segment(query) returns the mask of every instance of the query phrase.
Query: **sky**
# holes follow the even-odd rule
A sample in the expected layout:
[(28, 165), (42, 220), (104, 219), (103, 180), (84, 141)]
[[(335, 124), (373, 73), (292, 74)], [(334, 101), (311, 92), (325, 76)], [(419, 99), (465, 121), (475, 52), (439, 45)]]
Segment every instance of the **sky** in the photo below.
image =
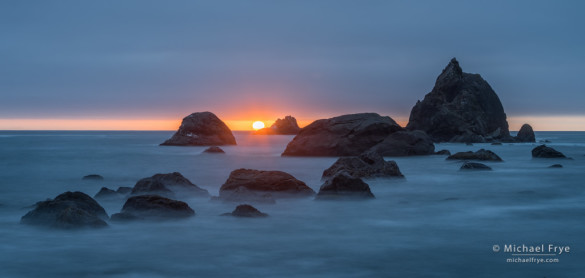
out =
[(182, 118), (193, 112), (212, 111), (234, 129), (250, 129), (253, 121), (260, 120), (268, 124), (287, 115), (294, 115), (303, 126), (316, 119), (361, 112), (374, 112), (390, 116), (403, 125), (407, 123), (411, 107), (431, 90), (437, 77), (452, 57), (456, 57), (465, 72), (480, 73), (499, 95), (513, 131), (528, 121), (537, 130), (585, 130), (585, 87), (581, 82), (585, 67), (585, 38), (583, 34), (585, 1), (345, 1), (341, 0), (287, 1), (243, 1), (239, 0), (195, 1), (104, 0), (98, 1), (30, 1), (4, 0), (0, 5), (0, 129), (139, 129), (172, 130), (177, 128)]

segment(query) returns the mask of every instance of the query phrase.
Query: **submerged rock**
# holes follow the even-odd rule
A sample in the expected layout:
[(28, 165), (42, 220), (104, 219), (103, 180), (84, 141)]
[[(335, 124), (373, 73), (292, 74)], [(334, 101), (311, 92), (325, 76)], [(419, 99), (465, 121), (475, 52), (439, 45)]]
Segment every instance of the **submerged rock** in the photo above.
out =
[(407, 130), (423, 130), (436, 142), (470, 142), (511, 141), (506, 115), (499, 98), (488, 83), (478, 74), (464, 73), (454, 57), (438, 77), (432, 91), (426, 95), (422, 101), (418, 101), (411, 111), (409, 122), (407, 126)]
[(210, 112), (196, 112), (184, 118), (179, 129), (172, 137), (160, 145), (167, 146), (206, 146), (229, 145), (236, 145), (236, 141), (231, 131), (224, 122), (219, 119), (216, 115)]
[(358, 156), (348, 157), (340, 157), (334, 164), (324, 171), (322, 177), (324, 178), (333, 176), (339, 172), (344, 171), (355, 177), (363, 178), (378, 177), (404, 177), (400, 171), (396, 161), (385, 161), (384, 158), (375, 152), (369, 151)]
[(252, 218), (261, 217), (266, 217), (269, 215), (268, 214), (260, 212), (259, 210), (252, 206), (247, 204), (241, 204), (243, 205), (238, 205), (234, 211), (230, 213), (226, 213), (222, 214), (222, 216), (226, 216), (245, 217), (254, 217)]
[(481, 149), (475, 152), (470, 151), (466, 152), (459, 152), (455, 154), (448, 157), (447, 156), (447, 160), (471, 160), (492, 161), (503, 161), (500, 157), (490, 150)]
[(448, 150), (444, 149), (439, 151), (438, 151), (433, 154), (437, 155), (451, 155), (451, 152)]
[(66, 192), (59, 195), (54, 199), (36, 203), (36, 207), (21, 218), (21, 223), (26, 224), (65, 229), (84, 228), (98, 228), (107, 226), (106, 220), (109, 218), (103, 207), (99, 205), (96, 201), (89, 196), (81, 192)]
[(255, 201), (260, 196), (264, 196), (267, 192), (271, 198), (302, 197), (312, 196), (316, 193), (303, 182), (295, 178), (290, 174), (280, 171), (264, 171), (248, 169), (238, 169), (231, 172), (227, 180), (221, 187), (219, 193), (219, 198), (223, 200), (236, 200), (241, 201), (250, 198)]
[(115, 191), (106, 187), (102, 187), (98, 193), (93, 197), (96, 199), (101, 199), (114, 198), (123, 197), (131, 193), (132, 189), (133, 188), (127, 187), (120, 187), (116, 190)]
[(211, 146), (213, 147), (210, 147), (205, 150), (204, 149), (204, 153), (225, 153), (225, 151), (219, 147), (215, 146)]
[(167, 195), (172, 192), (189, 194), (201, 197), (209, 197), (208, 191), (199, 187), (191, 182), (180, 173), (178, 172), (172, 172), (174, 173), (160, 174), (156, 174), (151, 177), (142, 179), (137, 182), (132, 191), (132, 194), (158, 194)]
[(387, 137), (381, 142), (372, 147), (370, 150), (375, 152), (383, 156), (403, 156), (426, 155), (434, 154), (435, 147), (430, 137), (423, 131), (419, 130), (413, 131), (399, 131), (392, 134)]
[(535, 142), (535, 136), (534, 132), (532, 128), (529, 124), (524, 124), (519, 131), (515, 138), (514, 138), (516, 142)]
[(96, 174), (95, 174), (89, 174), (91, 175), (87, 175), (82, 178), (84, 180), (89, 180), (100, 181), (105, 179), (100, 175)]
[(359, 178), (351, 176), (348, 172), (343, 171), (337, 173), (332, 177), (326, 180), (324, 184), (321, 186), (315, 200), (335, 200), (358, 199), (371, 199), (375, 198), (368, 184), (364, 182)]
[(294, 135), (298, 134), (301, 129), (298, 125), (296, 119), (289, 115), (282, 119), (277, 119), (274, 124), (273, 124), (268, 128), (263, 128), (253, 133), (259, 135)]
[(171, 199), (156, 195), (142, 195), (129, 198), (124, 205), (121, 212), (112, 216), (113, 219), (118, 221), (144, 219), (169, 219), (184, 218), (194, 216), (195, 214), (194, 210), (188, 206), (185, 202)]
[(461, 166), (460, 170), (492, 170), (492, 168), (486, 165), (481, 163), (470, 162), (466, 162)]
[(563, 168), (563, 165), (559, 164), (554, 164), (548, 167), (549, 168)]
[(532, 157), (535, 158), (566, 158), (566, 156), (562, 153), (552, 148), (545, 145), (540, 145), (532, 150)]
[(357, 156), (375, 145), (381, 142), (392, 133), (403, 130), (396, 122), (389, 117), (383, 117), (375, 113), (362, 113), (356, 114), (344, 115), (332, 118), (318, 120), (303, 128), (293, 139), (287, 146), (285, 150), (282, 154), (284, 156)]

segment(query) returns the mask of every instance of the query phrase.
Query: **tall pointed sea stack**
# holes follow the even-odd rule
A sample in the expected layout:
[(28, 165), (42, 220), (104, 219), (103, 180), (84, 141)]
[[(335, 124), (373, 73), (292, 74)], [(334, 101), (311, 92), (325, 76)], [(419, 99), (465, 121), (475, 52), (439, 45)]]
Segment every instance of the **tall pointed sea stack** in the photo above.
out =
[(236, 141), (231, 131), (224, 122), (219, 119), (216, 115), (210, 112), (196, 112), (184, 118), (179, 129), (172, 137), (160, 145), (175, 146), (206, 146), (229, 145), (236, 145)]
[(512, 141), (503, 107), (498, 96), (486, 81), (478, 74), (464, 73), (454, 57), (438, 77), (432, 91), (425, 96), (424, 100), (418, 101), (411, 111), (409, 122), (407, 126), (407, 130), (423, 130), (436, 142), (479, 142), (502, 141)]

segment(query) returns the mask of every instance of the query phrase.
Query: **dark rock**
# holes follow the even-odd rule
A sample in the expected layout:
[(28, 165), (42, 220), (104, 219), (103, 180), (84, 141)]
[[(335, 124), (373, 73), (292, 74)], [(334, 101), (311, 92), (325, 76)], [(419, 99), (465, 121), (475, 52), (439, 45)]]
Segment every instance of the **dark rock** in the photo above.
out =
[(89, 180), (100, 181), (105, 179), (100, 175), (94, 174), (93, 174), (89, 174), (91, 175), (87, 175), (82, 178), (84, 180)]
[(208, 191), (197, 186), (190, 181), (181, 174), (177, 172), (162, 174), (156, 174), (151, 177), (139, 180), (132, 190), (132, 194), (158, 194), (167, 195), (172, 192), (192, 194), (196, 196), (205, 197), (209, 197)]
[(566, 156), (562, 153), (552, 148), (545, 145), (540, 145), (532, 150), (532, 157), (535, 158), (566, 158)]
[(436, 155), (451, 155), (451, 152), (448, 150), (445, 149), (435, 152)]
[(81, 192), (66, 192), (59, 195), (54, 199), (37, 203), (36, 207), (21, 218), (21, 223), (26, 224), (66, 229), (81, 228), (96, 228), (108, 226), (105, 221), (109, 218), (104, 209), (93, 199), (89, 196)]
[(205, 150), (204, 149), (204, 153), (225, 153), (224, 150), (219, 147), (215, 146), (211, 146), (213, 147), (210, 147)]
[(554, 164), (548, 167), (549, 168), (562, 168), (564, 167), (560, 164)]
[(514, 138), (516, 142), (535, 142), (535, 136), (534, 132), (532, 128), (529, 124), (524, 124), (519, 131), (516, 137)]
[(404, 177), (400, 171), (396, 161), (385, 161), (383, 157), (376, 153), (369, 150), (368, 152), (364, 153), (359, 156), (347, 157), (340, 157), (334, 164), (324, 171), (322, 177), (325, 178), (334, 176), (337, 172), (345, 171), (355, 177), (363, 178), (378, 177)]
[(466, 152), (459, 152), (455, 154), (448, 157), (447, 156), (447, 160), (471, 160), (492, 161), (503, 161), (500, 157), (490, 150), (481, 149), (475, 152), (470, 151)]
[(116, 191), (117, 193), (122, 194), (130, 194), (132, 190), (132, 188), (130, 187), (119, 187)]
[(169, 139), (160, 145), (173, 146), (203, 146), (226, 145), (235, 145), (236, 141), (231, 131), (224, 122), (219, 119), (216, 115), (210, 112), (196, 112), (184, 118), (178, 131)]
[(473, 146), (473, 143), (469, 142), (464, 143), (468, 146)]
[(349, 173), (343, 171), (337, 173), (329, 179), (321, 186), (315, 200), (332, 200), (355, 199), (370, 199), (375, 198), (368, 185), (359, 178), (351, 176)]
[(460, 170), (492, 170), (492, 168), (484, 164), (480, 163), (469, 162), (465, 162), (461, 167)]
[(265, 213), (260, 212), (259, 210), (250, 205), (246, 204), (241, 204), (243, 205), (238, 205), (234, 211), (230, 213), (226, 213), (221, 215), (223, 216), (227, 216), (246, 217), (251, 217), (255, 218), (260, 217), (265, 217), (269, 216)]
[(506, 116), (499, 98), (487, 82), (478, 74), (471, 74), (463, 72), (457, 61), (454, 57), (438, 77), (432, 91), (425, 96), (423, 101), (418, 101), (411, 111), (409, 122), (407, 126), (407, 130), (423, 130), (436, 142), (476, 142), (481, 143), (489, 141), (511, 141)]
[(130, 220), (142, 218), (145, 219), (165, 219), (184, 218), (194, 216), (195, 212), (184, 202), (163, 197), (156, 195), (142, 195), (129, 198), (124, 205), (121, 212), (121, 215), (116, 215), (116, 220)]
[(396, 122), (389, 117), (383, 117), (374, 113), (355, 114), (345, 115), (328, 119), (323, 119), (315, 121), (302, 129), (287, 146), (285, 150), (282, 154), (284, 156), (356, 156), (362, 153), (368, 149), (381, 142), (392, 133), (403, 130)]
[(370, 150), (375, 152), (383, 156), (403, 156), (426, 155), (434, 154), (435, 147), (430, 137), (423, 131), (416, 130), (414, 131), (399, 131), (392, 134), (387, 137), (381, 142), (372, 147)]
[(108, 188), (104, 187), (102, 187), (98, 193), (94, 196), (95, 199), (104, 198), (108, 198), (117, 197), (121, 195), (117, 192)]
[(294, 135), (298, 134), (301, 129), (298, 125), (296, 119), (291, 116), (287, 116), (283, 119), (277, 119), (274, 124), (273, 124), (268, 128), (263, 128), (253, 133), (259, 135)]
[[(229, 177), (221, 187), (219, 193), (219, 198), (223, 200), (232, 200), (240, 198), (238, 201), (246, 200), (248, 197), (255, 201), (259, 196), (263, 196), (268, 192), (272, 198), (299, 197), (305, 197), (314, 195), (316, 193), (303, 182), (295, 178), (290, 174), (280, 171), (263, 171), (248, 169), (239, 169), (231, 172)], [(267, 199), (263, 197), (261, 199)]]

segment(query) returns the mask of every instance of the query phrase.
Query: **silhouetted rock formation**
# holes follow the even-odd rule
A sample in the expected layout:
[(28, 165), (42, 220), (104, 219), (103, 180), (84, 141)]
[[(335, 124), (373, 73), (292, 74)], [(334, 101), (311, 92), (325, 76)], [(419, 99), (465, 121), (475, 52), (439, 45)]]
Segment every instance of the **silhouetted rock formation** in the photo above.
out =
[(492, 168), (486, 165), (481, 163), (470, 162), (466, 162), (461, 166), (460, 170), (492, 170)]
[(208, 197), (209, 195), (208, 191), (199, 187), (191, 182), (181, 174), (177, 172), (162, 174), (156, 174), (151, 177), (142, 179), (138, 181), (132, 190), (132, 195), (145, 194), (157, 194), (167, 196), (172, 192), (186, 194), (203, 197)]
[(392, 134), (387, 137), (381, 142), (372, 147), (370, 150), (384, 156), (403, 156), (426, 155), (434, 154), (435, 147), (432, 140), (424, 131), (418, 130), (413, 131), (399, 131)]
[(184, 202), (163, 197), (156, 195), (141, 195), (129, 198), (124, 205), (120, 213), (112, 215), (112, 220), (117, 221), (123, 221), (141, 219), (169, 219), (184, 218), (194, 216), (195, 212)]
[[(244, 201), (248, 200), (253, 201), (262, 201), (262, 199), (269, 200), (273, 198), (300, 197), (312, 196), (316, 193), (303, 182), (295, 178), (290, 174), (280, 171), (264, 171), (248, 169), (238, 169), (231, 172), (229, 177), (221, 187), (219, 193), (219, 199), (227, 201)], [(265, 194), (269, 194), (267, 197)]]
[(466, 152), (459, 152), (448, 157), (447, 156), (447, 160), (471, 160), (492, 161), (502, 161), (502, 160), (498, 155), (491, 151), (489, 150), (481, 149), (475, 152), (470, 151)]
[(287, 116), (283, 119), (277, 119), (274, 124), (273, 124), (268, 128), (263, 128), (253, 133), (261, 136), (262, 135), (296, 135), (302, 129), (298, 125), (296, 119), (291, 116)]
[(344, 171), (353, 176), (361, 178), (380, 177), (404, 177), (400, 171), (396, 161), (385, 161), (382, 156), (374, 152), (369, 151), (358, 156), (344, 157), (339, 158), (334, 164), (324, 171), (322, 177), (325, 178), (334, 176), (336, 173)]
[(512, 141), (509, 131), (505, 113), (499, 98), (487, 82), (478, 74), (464, 73), (454, 57), (438, 77), (432, 91), (425, 96), (423, 101), (418, 101), (411, 111), (409, 122), (407, 126), (407, 130), (423, 130), (436, 142), (475, 142), (498, 141)]
[(98, 228), (107, 226), (107, 222), (103, 221), (109, 218), (103, 207), (99, 205), (96, 201), (89, 196), (81, 192), (66, 192), (59, 195), (54, 199), (36, 203), (36, 208), (29, 212), (21, 218), (21, 223), (26, 224), (65, 229), (82, 228)]
[(375, 113), (360, 113), (340, 116), (328, 119), (320, 119), (303, 128), (299, 133), (287, 146), (285, 150), (282, 154), (284, 156), (357, 156), (382, 141), (392, 133), (404, 130), (396, 122), (389, 117), (383, 117)]
[(96, 174), (95, 174), (89, 174), (91, 175), (87, 175), (82, 178), (84, 180), (89, 180), (100, 181), (105, 179), (100, 175)]
[(213, 147), (210, 147), (205, 150), (204, 149), (204, 153), (225, 153), (224, 150), (219, 147), (215, 146), (211, 146)]
[(364, 182), (359, 178), (351, 176), (350, 174), (344, 171), (342, 171), (337, 173), (332, 177), (326, 180), (324, 184), (321, 186), (315, 200), (333, 200), (356, 199), (373, 199), (375, 197), (371, 191), (369, 185)]
[(222, 214), (222, 216), (226, 216), (245, 217), (255, 218), (260, 217), (266, 217), (269, 215), (268, 214), (260, 212), (259, 210), (252, 206), (247, 204), (241, 204), (243, 205), (238, 205), (234, 211), (230, 213), (226, 213)]
[(566, 158), (566, 156), (562, 153), (552, 148), (545, 145), (540, 145), (532, 150), (532, 157), (537, 158)]
[(535, 136), (534, 132), (532, 128), (529, 124), (524, 124), (519, 131), (516, 137), (514, 138), (516, 142), (535, 142)]
[(216, 115), (210, 112), (196, 112), (184, 118), (179, 129), (172, 137), (160, 145), (173, 146), (203, 146), (226, 145), (235, 145), (236, 141), (231, 131), (224, 122), (219, 119)]

